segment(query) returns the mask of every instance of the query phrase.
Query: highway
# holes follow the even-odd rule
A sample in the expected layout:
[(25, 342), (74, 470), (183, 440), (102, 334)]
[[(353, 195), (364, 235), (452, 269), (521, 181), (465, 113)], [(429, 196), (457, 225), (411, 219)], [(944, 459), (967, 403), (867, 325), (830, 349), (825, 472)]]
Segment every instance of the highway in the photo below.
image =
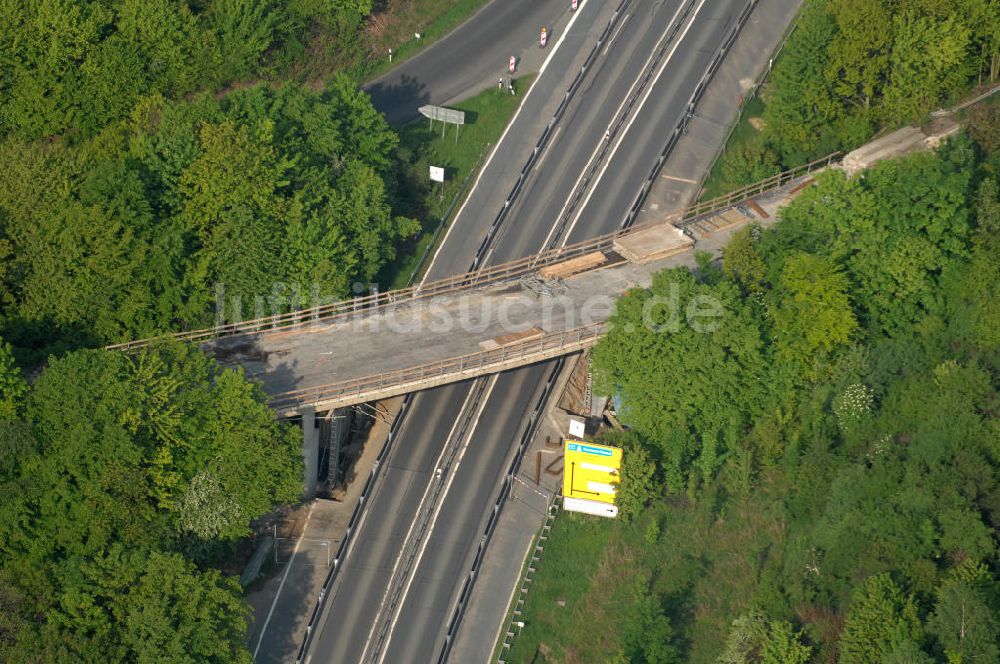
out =
[(376, 108), (385, 114), (390, 123), (398, 124), (420, 117), (415, 109), (424, 104), (442, 105), (493, 85), (498, 75), (506, 73), (508, 57), (536, 46), (541, 26), (551, 26), (568, 11), (569, 2), (529, 0), (501, 0), (488, 3), (477, 14), (447, 36), (387, 73), (362, 87), (369, 94)]
[[(416, 395), (354, 545), (332, 591), (311, 650), (311, 662), (436, 662), (449, 617), (515, 441), (523, 429), (525, 413), (552, 367), (544, 364)], [(488, 253), (488, 263), (513, 259), (553, 245), (583, 239), (619, 228), (638, 189), (677, 122), (700, 77), (745, 4), (745, 0), (632, 0), (620, 21), (620, 31), (594, 64)], [(510, 174), (519, 171), (525, 159), (524, 144), (535, 141), (547, 117), (533, 117), (529, 100), (511, 128), (512, 141), (501, 144), (433, 260), (429, 279), (467, 270), (510, 186)], [(419, 544), (418, 555), (397, 596), (391, 590), (400, 583), (401, 552), (429, 492), (437, 481), (444, 487), (429, 534)], [(593, 30), (601, 31), (608, 12), (599, 3), (589, 0), (566, 37), (567, 42), (538, 82), (557, 76), (575, 54), (565, 46), (582, 45)], [(457, 449), (461, 460), (446, 478), (436, 476), (439, 461), (448, 449)], [(563, 206), (580, 187), (580, 174), (593, 168), (595, 173), (575, 210)], [(631, 115), (608, 137), (609, 127), (620, 119), (622, 101), (634, 96)], [(463, 431), (455, 425), (470, 407), (478, 410), (473, 424)], [(594, 154), (607, 141), (606, 159), (594, 162)], [(378, 624), (387, 624), (385, 639), (378, 639)], [(637, 82), (652, 71), (645, 89)], [(663, 48), (662, 58), (654, 63), (650, 57)], [(675, 33), (670, 43), (662, 44), (664, 34)]]

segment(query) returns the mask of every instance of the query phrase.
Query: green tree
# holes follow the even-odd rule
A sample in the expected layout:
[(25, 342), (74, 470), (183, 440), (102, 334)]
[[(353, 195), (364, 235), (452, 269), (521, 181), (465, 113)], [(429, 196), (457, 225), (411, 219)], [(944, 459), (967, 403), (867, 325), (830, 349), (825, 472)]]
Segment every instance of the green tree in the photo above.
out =
[(772, 621), (768, 623), (766, 635), (762, 640), (761, 646), (760, 663), (765, 664), (805, 664), (809, 661), (812, 651), (810, 647), (802, 643), (802, 633), (794, 630), (793, 626), (786, 621)]
[(964, 25), (972, 30), (970, 56), (976, 57), (975, 69), (981, 84), (985, 78), (991, 81), (996, 79), (1000, 72), (1000, 7), (996, 0), (956, 0), (955, 9), (960, 16)]
[(888, 574), (881, 574), (869, 578), (854, 591), (839, 644), (840, 660), (846, 664), (880, 661), (891, 653), (895, 644), (904, 641), (919, 641), (922, 630), (913, 599), (905, 595), (902, 589), (894, 583)]
[(277, 422), (259, 386), (247, 382), (239, 372), (222, 369), (193, 347), (172, 344), (150, 349), (133, 356), (108, 351), (79, 351), (51, 360), (32, 386), (22, 420), (0, 421), (0, 551), (0, 585), (10, 590), (0, 598), (12, 612), (9, 631), (0, 635), (0, 654), (13, 661), (41, 658), (46, 661), (249, 661), (243, 645), (246, 609), (233, 580), (223, 580), (217, 571), (199, 572), (177, 550), (190, 552), (203, 562), (211, 561), (220, 544), (247, 535), (250, 521), (297, 497), (301, 489), (301, 459), (296, 431)]
[[(198, 572), (192, 563), (177, 554), (131, 550), (118, 543), (91, 559), (74, 561), (63, 567), (64, 585), (45, 621), (39, 628), (39, 644), (24, 638), (22, 656), (32, 659), (39, 654), (49, 661), (108, 661), (247, 662), (253, 661), (244, 645), (248, 607), (240, 596), (241, 592), (235, 580), (223, 578), (217, 571)], [(33, 653), (28, 648), (38, 646), (42, 649)]]
[(116, 7), (116, 29), (129, 50), (141, 55), (140, 61), (146, 62), (146, 75), (152, 87), (165, 94), (176, 94), (195, 89), (205, 79), (216, 56), (216, 43), (211, 34), (200, 26), (198, 18), (186, 2), (175, 2), (171, 0), (125, 0)]
[(777, 358), (800, 365), (814, 364), (836, 348), (849, 342), (858, 327), (848, 295), (849, 285), (846, 275), (830, 258), (799, 252), (786, 259), (777, 285), (772, 293), (773, 305), (770, 309), (773, 319)]
[(282, 156), (272, 144), (272, 122), (253, 129), (227, 121), (218, 125), (206, 125), (201, 130), (199, 138), (201, 155), (180, 175), (180, 186), (185, 201), (181, 217), (186, 228), (198, 238), (200, 245), (197, 257), (188, 271), (187, 279), (208, 305), (216, 283), (223, 283), (228, 291), (245, 297), (269, 293), (276, 277), (282, 277), (280, 255), (283, 226), (289, 212), (289, 202), (282, 190), (288, 186), (287, 174), (293, 162)]
[(891, 60), (891, 70), (885, 92), (885, 101), (882, 114), (890, 122), (913, 121), (945, 99), (957, 93), (971, 76), (970, 63), (967, 57), (971, 38), (970, 30), (956, 16), (941, 20), (930, 17), (904, 13), (893, 18), (895, 40)]
[(863, 112), (868, 112), (874, 101), (878, 101), (888, 75), (894, 35), (891, 29), (893, 7), (882, 0), (832, 0), (827, 7), (837, 23), (838, 32), (830, 44), (827, 78), (831, 80), (837, 95)]
[[(236, 371), (220, 369), (199, 351), (180, 345), (144, 352), (134, 358), (115, 353), (82, 350), (50, 363), (39, 378), (29, 400), (29, 412), (41, 441), (37, 472), (48, 487), (31, 503), (38, 506), (34, 526), (52, 534), (54, 547), (82, 556), (117, 539), (151, 546), (182, 533), (200, 530), (189, 525), (209, 516), (191, 513), (195, 509), (223, 511), (216, 516), (215, 539), (228, 540), (247, 534), (249, 522), (277, 504), (295, 499), (301, 490), (299, 450), (293, 430), (279, 424), (265, 404), (260, 387), (247, 382)], [(187, 488), (198, 473), (209, 473), (236, 506), (226, 508), (213, 500), (192, 501)], [(82, 409), (89, 418), (78, 418)]]
[[(311, 304), (300, 292), (326, 299), (345, 296), (354, 281), (370, 281), (395, 255), (396, 244), (420, 228), (416, 221), (393, 215), (385, 182), (396, 137), (365, 96), (338, 77), (326, 93), (316, 94), (295, 85), (242, 89), (219, 101), (205, 95), (177, 103), (156, 95), (140, 102), (130, 120), (89, 139), (28, 145), (12, 142), (0, 146), (0, 155), (8, 166), (0, 175), (0, 255), (11, 254), (0, 275), (0, 304), (16, 328), (5, 333), (17, 346), (44, 345), (62, 336), (78, 347), (84, 334), (95, 344), (154, 334), (183, 326), (204, 326), (212, 321), (214, 313), (239, 319)], [(218, 286), (224, 287), (224, 310), (213, 312)]]
[(722, 264), (725, 274), (734, 281), (739, 283), (745, 293), (752, 294), (761, 293), (766, 273), (766, 267), (757, 243), (760, 233), (760, 228), (756, 226), (747, 226), (733, 233), (722, 252)]
[(679, 653), (674, 643), (674, 633), (670, 622), (658, 600), (648, 589), (648, 579), (645, 574), (640, 573), (630, 576), (623, 587), (615, 593), (622, 596), (623, 611), (619, 617), (621, 628), (621, 638), (626, 661), (650, 664), (672, 664), (680, 661)]
[(0, 87), (0, 128), (31, 138), (51, 135), (72, 129), (89, 135), (128, 114), (142, 96), (156, 90), (171, 94), (186, 93), (205, 80), (207, 72), (215, 72), (218, 48), (212, 35), (199, 25), (198, 19), (184, 0), (173, 2), (166, 0), (109, 2), (105, 0), (75, 2), (52, 0), (44, 2), (4, 3), (0, 8), (0, 59), (5, 64), (7, 85)]
[(13, 312), (23, 319), (65, 329), (84, 328), (101, 340), (117, 340), (132, 334), (151, 333), (166, 326), (173, 313), (177, 277), (171, 264), (177, 253), (163, 229), (156, 226), (140, 174), (126, 163), (105, 156), (109, 146), (100, 140), (80, 151), (60, 143), (46, 146), (9, 144), (2, 152), (7, 167), (0, 175), (0, 208), (5, 216), (5, 234), (14, 248), (13, 272), (17, 302)]
[[(932, 155), (920, 155), (878, 165), (862, 179), (849, 180), (841, 173), (822, 174), (817, 187), (809, 189), (782, 212), (781, 232), (763, 242), (765, 251), (783, 255), (791, 248), (829, 256), (845, 268), (852, 287), (852, 296), (861, 323), (888, 333), (923, 317), (938, 306), (934, 294), (945, 269), (968, 255), (969, 217), (967, 199), (970, 172), (965, 164), (957, 165)], [(775, 271), (781, 266), (781, 259), (769, 262)]]
[(802, 642), (802, 635), (789, 622), (770, 618), (758, 610), (753, 610), (733, 621), (724, 649), (717, 660), (718, 664), (748, 664), (752, 663), (769, 664), (804, 664), (809, 661), (812, 651), (810, 647)]
[(19, 413), (24, 400), (28, 392), (27, 383), (13, 359), (11, 346), (0, 337), (0, 422), (7, 420), (13, 420)]
[(758, 137), (754, 140), (740, 143), (726, 152), (722, 160), (722, 173), (725, 185), (727, 189), (733, 190), (757, 183), (779, 173), (781, 169), (779, 162), (778, 155), (765, 144), (762, 138)]
[(0, 37), (5, 64), (9, 63), (7, 83), (0, 89), (5, 93), (0, 106), (0, 123), (6, 131), (15, 131), (31, 137), (55, 134), (71, 126), (90, 123), (93, 119), (83, 117), (78, 95), (88, 94), (82, 90), (84, 76), (81, 67), (106, 30), (111, 19), (110, 13), (101, 3), (55, 0), (44, 3), (5, 3), (0, 6)]
[(231, 80), (247, 75), (272, 44), (276, 36), (276, 30), (282, 18), (273, 0), (214, 0), (211, 5), (210, 21), (219, 41), (221, 65), (221, 80)]
[(829, 47), (837, 32), (837, 27), (821, 2), (811, 2), (804, 7), (796, 29), (787, 42), (782, 58), (775, 64), (771, 83), (764, 94), (767, 103), (763, 117), (766, 128), (766, 138), (777, 147), (785, 164), (803, 161), (829, 147), (822, 144), (824, 129), (841, 115), (841, 110), (826, 76), (830, 60)]
[(765, 395), (761, 386), (765, 370), (760, 327), (750, 307), (742, 300), (736, 286), (727, 280), (714, 284), (701, 283), (685, 268), (663, 271), (654, 276), (651, 290), (633, 290), (617, 301), (609, 332), (594, 351), (594, 365), (601, 384), (610, 392), (620, 393), (624, 402), (623, 418), (645, 437), (661, 446), (668, 484), (673, 490), (681, 486), (681, 475), (696, 458), (703, 477), (712, 477), (720, 456), (743, 431), (752, 414), (758, 412)]
[(631, 444), (624, 451), (622, 460), (621, 479), (615, 501), (623, 518), (627, 520), (639, 515), (656, 494), (655, 478), (656, 470), (655, 462), (644, 448), (636, 444)]
[(976, 200), (977, 224), (973, 237), (973, 252), (969, 265), (950, 274), (944, 287), (949, 299), (950, 322), (957, 329), (967, 328), (968, 343), (979, 349), (992, 350), (1000, 347), (1000, 262), (996, 259), (1000, 248), (1000, 188), (994, 178), (986, 178), (981, 183)]
[(980, 590), (973, 585), (959, 580), (952, 580), (942, 585), (938, 591), (935, 607), (928, 623), (928, 629), (937, 639), (949, 662), (994, 662), (1000, 660), (1000, 626), (995, 613)]

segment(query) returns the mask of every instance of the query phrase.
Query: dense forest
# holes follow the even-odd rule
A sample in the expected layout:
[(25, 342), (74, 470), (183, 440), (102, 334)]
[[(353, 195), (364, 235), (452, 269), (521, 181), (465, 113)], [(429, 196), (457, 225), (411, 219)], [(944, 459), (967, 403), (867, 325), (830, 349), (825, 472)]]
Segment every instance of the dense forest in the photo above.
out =
[(113, 122), (127, 118), (141, 99), (157, 93), (174, 98), (198, 91), (219, 89), (234, 82), (287, 76), (294, 65), (307, 57), (306, 48), (321, 43), (332, 49), (352, 48), (358, 26), (372, 8), (371, 0), (50, 0), (27, 2), (3, 2), (0, 11), (0, 131), (26, 138), (46, 137), (68, 132), (90, 136)]
[[(634, 581), (588, 612), (615, 627), (579, 635), (568, 649), (586, 660), (801, 663), (806, 662), (995, 662), (1000, 660), (1000, 310), (1000, 104), (975, 113), (967, 136), (961, 134), (936, 152), (884, 163), (850, 180), (840, 171), (825, 172), (783, 212), (774, 228), (747, 227), (730, 238), (720, 265), (703, 255), (696, 273), (682, 268), (658, 273), (650, 289), (630, 292), (617, 303), (612, 330), (594, 351), (594, 366), (605, 389), (621, 395), (621, 417), (631, 430), (611, 438), (627, 447), (620, 500), (626, 524), (570, 522), (565, 537), (600, 540), (603, 559), (589, 578), (596, 585), (627, 559)], [(721, 307), (722, 317), (677, 322), (676, 311), (712, 311), (706, 303)]]
[(794, 29), (774, 65), (772, 74), (758, 95), (763, 107), (755, 106), (759, 131), (728, 149), (721, 165), (727, 189), (754, 183), (782, 170), (839, 151), (850, 151), (870, 139), (878, 130), (920, 120), (927, 113), (954, 100), (970, 86), (997, 80), (1000, 75), (1000, 4), (994, 0), (812, 0), (806, 2)]
[(295, 429), (276, 420), (260, 387), (187, 346), (163, 344), (134, 355), (91, 350), (103, 344), (231, 319), (263, 315), (346, 295), (354, 281), (367, 282), (393, 260), (399, 242), (417, 230), (417, 222), (394, 212), (398, 138), (347, 74), (326, 68), (319, 82), (301, 75), (356, 52), (369, 0), (17, 0), (0, 3), (0, 252), (0, 662), (252, 661), (244, 643), (249, 609), (236, 580), (219, 572), (257, 519), (301, 496), (300, 440)]
[(97, 350), (80, 350), (50, 362), (30, 388), (12, 362), (9, 345), (0, 345), (0, 617), (0, 660), (10, 662), (207, 661), (251, 661), (243, 645), (247, 611), (239, 584), (211, 566), (248, 532), (250, 521), (269, 512), (275, 504), (296, 500), (302, 488), (298, 432), (276, 421), (260, 390), (234, 370), (221, 370), (198, 350), (178, 344), (154, 348), (134, 356)]
[(124, 1), (5, 3), (0, 6), (0, 156), (5, 166), (0, 176), (0, 335), (13, 343), (31, 364), (55, 350), (100, 344), (213, 323), (216, 317), (249, 318), (348, 294), (351, 283), (370, 281), (394, 256), (398, 243), (418, 230), (417, 222), (392, 212), (395, 135), (350, 78), (332, 73), (320, 92), (295, 82), (243, 84), (216, 94), (224, 85), (276, 67), (307, 31), (321, 28), (332, 34), (352, 35), (370, 6), (363, 2), (258, 2), (226, 0), (205, 3)]

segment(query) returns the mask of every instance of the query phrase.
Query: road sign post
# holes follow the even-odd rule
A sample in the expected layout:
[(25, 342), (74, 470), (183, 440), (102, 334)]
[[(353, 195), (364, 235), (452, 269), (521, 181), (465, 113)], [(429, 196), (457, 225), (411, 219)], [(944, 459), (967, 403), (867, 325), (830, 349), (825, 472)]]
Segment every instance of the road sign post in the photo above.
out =
[(542, 26), (540, 34), (540, 47), (543, 48), (547, 45), (547, 29)]
[(434, 120), (439, 120), (443, 122), (442, 136), (443, 138), (447, 123), (456, 125), (456, 144), (458, 137), (458, 126), (465, 124), (465, 112), (460, 110), (447, 108), (431, 105), (426, 105), (418, 108), (418, 112), (429, 119), (431, 128)]
[(443, 199), (443, 189), (445, 178), (445, 171), (443, 167), (440, 167), (431, 165), (429, 168), (429, 175), (431, 180), (440, 183), (439, 192), (439, 196)]
[(620, 481), (622, 449), (568, 438), (565, 440), (563, 492), (565, 509), (607, 517), (616, 517), (618, 510), (614, 503)]

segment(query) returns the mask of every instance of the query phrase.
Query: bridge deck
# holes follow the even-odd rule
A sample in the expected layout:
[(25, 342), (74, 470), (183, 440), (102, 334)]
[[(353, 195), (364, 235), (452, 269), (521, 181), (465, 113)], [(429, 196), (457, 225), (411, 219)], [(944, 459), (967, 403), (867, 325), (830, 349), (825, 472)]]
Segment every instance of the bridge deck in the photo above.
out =
[[(592, 332), (609, 317), (616, 297), (633, 287), (649, 285), (653, 272), (691, 260), (690, 250), (678, 255), (639, 266), (616, 256), (611, 256), (605, 266), (560, 279), (523, 279), (473, 290), (403, 304), (356, 319), (330, 323), (321, 322), (287, 330), (212, 340), (203, 347), (225, 365), (241, 365), (249, 377), (258, 378), (283, 415), (294, 414), (302, 402), (325, 407), (389, 396), (386, 386), (410, 391), (539, 361), (591, 345), (597, 339)], [(576, 331), (576, 335), (554, 343), (554, 335)], [(517, 334), (537, 328), (542, 333), (519, 339)], [(407, 381), (400, 372), (416, 368), (417, 374)], [(441, 362), (459, 359), (459, 365), (445, 369)], [(662, 232), (680, 235), (680, 231), (667, 224)], [(351, 383), (356, 379), (367, 379), (363, 388)], [(693, 242), (686, 238), (680, 247), (688, 250)]]
[[(668, 267), (695, 265), (693, 248), (718, 255), (732, 232), (752, 221), (765, 226), (774, 222), (777, 210), (812, 181), (812, 174), (835, 163), (837, 153), (729, 194), (687, 207), (682, 214), (466, 274), (403, 289), (321, 305), (311, 309), (173, 334), (176, 339), (197, 343), (223, 365), (243, 367), (248, 376), (259, 380), (280, 416), (293, 416), (306, 406), (324, 409), (393, 396), (522, 366), (574, 352), (593, 345), (603, 333), (615, 299), (631, 288), (649, 286), (653, 274)], [(135, 351), (156, 340), (142, 339), (109, 346), (108, 350)]]
[(733, 231), (752, 221), (765, 225), (773, 223), (776, 210), (787, 201), (790, 192), (809, 179), (805, 176), (755, 198), (756, 206), (739, 205), (713, 212), (687, 228), (687, 237), (670, 221), (647, 227), (641, 232), (651, 247), (645, 253), (634, 241), (628, 249), (632, 262), (614, 250), (606, 251), (604, 261), (592, 260), (585, 271), (570, 270), (568, 277), (544, 279), (539, 272), (502, 282), (380, 308), (353, 318), (311, 322), (295, 327), (209, 340), (202, 346), (225, 365), (241, 365), (250, 377), (259, 378), (281, 416), (291, 416), (307, 405), (323, 409), (383, 398), (522, 366), (588, 348), (602, 335), (615, 298), (634, 287), (648, 287), (654, 273), (670, 267), (695, 265), (693, 248), (718, 254)]

